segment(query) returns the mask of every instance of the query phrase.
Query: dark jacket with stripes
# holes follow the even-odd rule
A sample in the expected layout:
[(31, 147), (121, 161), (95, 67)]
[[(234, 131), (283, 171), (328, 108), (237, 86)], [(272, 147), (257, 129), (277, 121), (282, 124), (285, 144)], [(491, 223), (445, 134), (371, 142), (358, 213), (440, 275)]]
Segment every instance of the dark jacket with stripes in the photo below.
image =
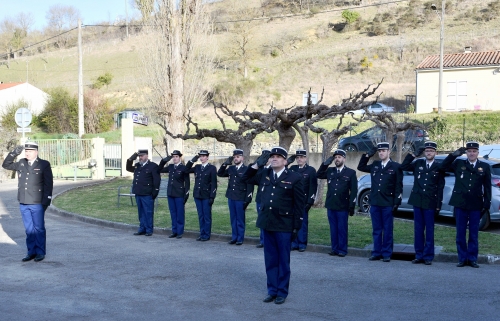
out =
[(290, 171), (295, 172), (302, 176), (303, 187), (306, 198), (306, 204), (313, 205), (315, 201), (317, 189), (318, 189), (318, 185), (315, 168), (306, 164), (300, 169), (298, 165), (294, 165), (289, 168)]
[(250, 184), (247, 184), (242, 181), (242, 177), (245, 172), (247, 168), (243, 163), (237, 171), (235, 164), (228, 167), (228, 166), (223, 163), (217, 173), (219, 177), (229, 177), (226, 193), (225, 195), (228, 199), (247, 202), (245, 203), (250, 203), (252, 200), (254, 185)]
[(169, 164), (166, 168), (165, 165), (167, 163), (162, 160), (159, 165), (159, 169), (160, 173), (168, 173), (167, 196), (177, 198), (185, 198), (189, 196), (190, 186), (190, 181), (189, 174), (185, 172), (185, 165), (180, 163), (176, 166), (173, 164)]
[(195, 181), (193, 189), (193, 197), (200, 199), (208, 199), (213, 198), (214, 200), (216, 196), (217, 186), (217, 171), (215, 166), (211, 164), (207, 163), (203, 169), (201, 164), (196, 164), (193, 169), (193, 163), (189, 160), (186, 165), (185, 172), (188, 173), (195, 173)]
[(158, 196), (161, 179), (158, 168), (157, 164), (149, 160), (142, 167), (139, 161), (132, 166), (133, 160), (127, 160), (126, 165), (126, 171), (134, 173), (133, 181), (132, 186), (133, 186), (132, 191), (135, 195), (144, 196), (151, 195), (154, 199)]
[(322, 164), (317, 173), (317, 177), (320, 179), (327, 179), (327, 184), (328, 188), (325, 203), (325, 208), (338, 211), (346, 211), (355, 207), (358, 188), (357, 183), (356, 171), (345, 166), (340, 173), (337, 173), (337, 168)]

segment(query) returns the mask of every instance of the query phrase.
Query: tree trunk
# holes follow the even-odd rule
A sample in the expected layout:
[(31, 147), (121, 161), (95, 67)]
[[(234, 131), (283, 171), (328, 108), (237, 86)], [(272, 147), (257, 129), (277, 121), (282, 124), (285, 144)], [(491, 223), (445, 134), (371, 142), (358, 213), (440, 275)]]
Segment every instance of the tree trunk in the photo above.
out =
[(237, 149), (241, 149), (243, 150), (243, 154), (247, 159), (250, 155), (251, 149), (253, 144), (253, 140), (245, 140), (243, 139), (235, 143), (236, 150)]
[(296, 133), (294, 129), (290, 126), (286, 126), (284, 125), (280, 122), (277, 128), (279, 135), (279, 146), (286, 149), (288, 152), (290, 148), (296, 135)]
[(403, 131), (399, 131), (396, 135), (396, 157), (395, 161), (401, 164), (403, 152), (403, 147), (405, 139), (405, 132)]
[(310, 152), (310, 146), (308, 136), (308, 131), (307, 126), (305, 129), (296, 124), (294, 124), (293, 127), (299, 134), (301, 138), (302, 142), (303, 149), (305, 149), (309, 155)]

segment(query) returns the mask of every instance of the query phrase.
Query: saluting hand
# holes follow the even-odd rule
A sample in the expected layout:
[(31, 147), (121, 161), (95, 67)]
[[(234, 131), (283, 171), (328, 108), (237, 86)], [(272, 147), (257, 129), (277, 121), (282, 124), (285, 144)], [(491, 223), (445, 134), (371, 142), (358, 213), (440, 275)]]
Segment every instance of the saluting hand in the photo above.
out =
[(297, 156), (296, 155), (292, 155), (287, 159), (287, 163), (288, 165), (294, 162)]
[(198, 161), (199, 157), (199, 155), (197, 155), (195, 156), (191, 159), (192, 164), (193, 163), (194, 163)]
[(334, 159), (334, 156), (330, 156), (330, 157), (326, 159), (323, 163), (323, 165), (329, 166), (330, 165), (331, 165)]
[(16, 147), (12, 152), (13, 153), (17, 155), (20, 155), (24, 149), (25, 148), (21, 145), (17, 146)]
[(262, 153), (262, 155), (257, 158), (256, 163), (256, 164), (259, 168), (264, 166), (266, 165), (268, 161), (270, 156), (270, 152), (266, 151)]
[(136, 160), (136, 159), (138, 155), (138, 154), (136, 151), (128, 160), (132, 161)]
[(173, 158), (172, 156), (168, 156), (162, 159), (162, 160), (167, 163)]
[(455, 156), (457, 157), (462, 155), (466, 152), (466, 148), (465, 147), (461, 147), (459, 148), (451, 154), (453, 155), (451, 156)]
[(419, 157), (424, 153), (425, 149), (426, 148), (422, 147), (421, 148), (420, 147), (414, 155), (417, 159)]
[(224, 165), (226, 165), (227, 166), (232, 164), (233, 160), (233, 158), (235, 157), (231, 156), (230, 157), (229, 156), (223, 164)]
[(377, 153), (378, 149), (375, 147), (371, 149), (370, 152), (367, 153), (368, 157), (372, 157)]

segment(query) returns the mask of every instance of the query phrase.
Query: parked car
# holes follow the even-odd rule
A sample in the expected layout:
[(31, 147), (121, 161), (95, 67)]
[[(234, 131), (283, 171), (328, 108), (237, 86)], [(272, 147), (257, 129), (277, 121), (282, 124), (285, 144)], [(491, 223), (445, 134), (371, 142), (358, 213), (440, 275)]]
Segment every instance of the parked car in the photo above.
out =
[[(338, 148), (348, 151), (370, 151), (374, 146), (374, 142), (388, 141), (382, 129), (378, 127), (373, 127), (353, 136), (343, 138), (339, 140)], [(424, 130), (419, 129), (415, 130), (407, 130), (405, 134), (405, 141), (403, 147), (404, 150), (415, 150), (423, 146), (424, 142), (429, 139), (427, 132)], [(394, 135), (393, 141), (395, 142), (396, 138)]]
[[(384, 112), (389, 113), (393, 113), (395, 112), (395, 108), (390, 106), (388, 106), (382, 103), (377, 103), (373, 104), (368, 107), (368, 111), (371, 113), (380, 113)], [(365, 112), (364, 108), (359, 110), (356, 110), (352, 112), (355, 114), (364, 114)]]
[[(479, 228), (483, 230), (487, 228), (491, 221), (496, 222), (500, 222), (500, 160), (496, 159), (486, 159), (479, 157), (480, 160), (486, 163), (490, 166), (492, 177), (491, 181), (492, 189), (492, 197), (490, 211), (490, 215), (486, 214), (481, 217)], [(369, 213), (369, 196), (371, 185), (370, 174), (361, 176), (358, 180), (358, 189), (357, 202), (361, 212)], [(449, 217), (454, 217), (453, 206), (448, 205), (454, 187), (455, 179), (454, 173), (447, 172), (445, 178), (445, 186), (443, 192), (443, 203), (439, 215)], [(414, 206), (407, 204), (414, 182), (414, 177), (412, 172), (403, 171), (403, 188), (402, 201), (399, 211), (412, 212)], [(443, 161), (447, 155), (437, 155), (435, 160)], [(466, 159), (463, 155), (460, 159)]]

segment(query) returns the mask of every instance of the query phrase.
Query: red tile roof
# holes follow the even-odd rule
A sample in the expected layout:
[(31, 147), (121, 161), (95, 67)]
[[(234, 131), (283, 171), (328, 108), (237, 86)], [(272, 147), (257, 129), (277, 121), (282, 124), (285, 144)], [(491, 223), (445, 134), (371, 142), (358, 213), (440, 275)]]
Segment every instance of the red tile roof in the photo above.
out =
[(13, 87), (24, 83), (20, 82), (17, 82), (19, 83), (1, 83), (0, 86), (0, 90), (1, 90)]
[[(446, 68), (472, 67), (479, 66), (500, 66), (500, 51), (485, 51), (483, 52), (457, 53), (455, 54), (445, 54), (443, 57), (443, 67)], [(439, 69), (439, 55), (433, 55), (425, 58), (415, 69)]]

